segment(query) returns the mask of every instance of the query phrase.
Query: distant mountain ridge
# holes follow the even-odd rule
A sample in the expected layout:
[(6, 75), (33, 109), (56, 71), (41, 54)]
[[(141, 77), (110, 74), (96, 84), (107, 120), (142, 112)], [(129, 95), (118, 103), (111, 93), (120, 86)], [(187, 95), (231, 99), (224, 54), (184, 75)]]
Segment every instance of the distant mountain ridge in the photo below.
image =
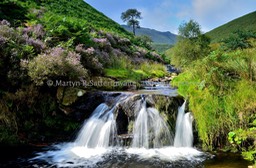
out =
[(212, 40), (214, 42), (218, 42), (230, 36), (233, 32), (237, 30), (248, 31), (256, 31), (256, 11), (250, 13), (233, 20), (227, 23), (212, 30), (206, 33)]
[[(154, 43), (163, 44), (175, 44), (176, 42), (176, 36), (178, 36), (168, 31), (164, 32), (158, 31), (154, 29), (146, 28), (141, 27), (141, 28), (136, 29), (136, 35), (146, 35), (150, 37)], [(120, 25), (127, 30), (127, 31), (132, 32), (132, 27), (125, 25)]]

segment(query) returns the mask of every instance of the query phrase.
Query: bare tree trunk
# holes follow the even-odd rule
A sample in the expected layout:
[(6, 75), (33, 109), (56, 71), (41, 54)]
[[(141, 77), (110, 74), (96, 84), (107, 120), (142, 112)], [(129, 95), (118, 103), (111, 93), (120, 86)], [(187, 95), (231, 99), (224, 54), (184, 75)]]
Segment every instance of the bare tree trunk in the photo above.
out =
[(133, 23), (133, 33), (135, 36), (135, 25)]

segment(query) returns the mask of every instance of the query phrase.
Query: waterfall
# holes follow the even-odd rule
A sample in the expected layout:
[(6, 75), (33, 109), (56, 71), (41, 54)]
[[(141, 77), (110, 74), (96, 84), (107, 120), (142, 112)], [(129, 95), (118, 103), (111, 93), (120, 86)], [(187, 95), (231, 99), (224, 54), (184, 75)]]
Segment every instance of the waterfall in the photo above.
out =
[(192, 147), (193, 145), (193, 131), (192, 127), (193, 117), (190, 112), (186, 113), (185, 112), (186, 101), (185, 101), (182, 106), (178, 109), (178, 115), (176, 123), (176, 128), (174, 142), (174, 146), (177, 147)]
[[(133, 133), (132, 148), (160, 148), (164, 146), (169, 146), (174, 144), (174, 147), (192, 147), (193, 143), (193, 133), (192, 126), (193, 118), (191, 113), (185, 113), (186, 100), (183, 104), (178, 110), (178, 114), (176, 124), (176, 128), (174, 142), (170, 131), (166, 123), (162, 117), (157, 109), (151, 107), (147, 108), (145, 99), (142, 95), (141, 101), (136, 106), (140, 107), (135, 120), (133, 128)], [(116, 106), (109, 108), (104, 102), (96, 108), (89, 119), (85, 122), (76, 139), (75, 142), (77, 145), (82, 146), (89, 148), (101, 147), (106, 148), (115, 145), (115, 140), (117, 135), (116, 130), (116, 123), (113, 112)]]
[[(144, 96), (140, 98), (129, 97), (121, 95), (113, 102), (107, 104), (112, 104), (111, 108), (105, 103), (100, 104), (93, 112), (89, 119), (85, 121), (75, 141), (68, 143), (63, 143), (55, 145), (51, 151), (41, 152), (34, 158), (30, 161), (44, 161), (53, 166), (66, 168), (73, 167), (86, 167), (90, 168), (97, 167), (108, 167), (111, 165), (119, 167), (128, 167), (148, 163), (141, 167), (147, 167), (152, 164), (158, 165), (163, 164), (161, 167), (177, 166), (177, 162), (186, 163), (186, 162), (190, 163), (199, 161), (202, 153), (191, 147), (193, 142), (192, 125), (193, 116), (189, 113), (185, 113), (185, 107), (186, 101), (178, 110), (178, 114), (176, 124), (176, 131), (174, 141), (173, 140), (172, 132), (170, 131), (166, 121), (162, 117), (158, 110), (152, 107), (147, 107), (147, 102)], [(118, 125), (121, 121), (117, 119), (120, 112), (124, 113), (121, 104), (128, 100), (135, 102), (128, 106), (133, 110), (131, 114), (136, 118), (134, 118), (133, 130), (133, 138), (131, 142), (131, 146), (127, 148), (120, 147), (117, 140), (118, 138), (117, 131)], [(192, 167), (190, 165), (184, 167)]]
[(78, 135), (77, 140), (76, 138), (75, 142), (77, 145), (86, 147), (90, 148), (101, 147), (105, 148), (111, 145), (114, 145), (114, 142), (116, 134), (116, 125), (113, 113), (113, 111), (115, 107), (109, 110), (109, 107), (104, 103), (102, 103), (96, 108), (92, 114), (92, 115), (84, 124)]
[(142, 105), (140, 110), (137, 115), (134, 125), (133, 130), (133, 136), (132, 147), (135, 148), (147, 148), (145, 149), (152, 148), (158, 148), (172, 144), (172, 137), (168, 127), (166, 123), (159, 113), (157, 109), (153, 108), (147, 108), (146, 106), (146, 102), (142, 97)]

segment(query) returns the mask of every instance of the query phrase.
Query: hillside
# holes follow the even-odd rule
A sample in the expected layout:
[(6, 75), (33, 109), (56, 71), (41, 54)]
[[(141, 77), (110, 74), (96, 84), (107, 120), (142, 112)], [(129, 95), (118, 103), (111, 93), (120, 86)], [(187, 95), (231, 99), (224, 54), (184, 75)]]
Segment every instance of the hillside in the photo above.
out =
[(254, 31), (256, 31), (256, 11), (254, 12), (253, 12), (238, 18), (227, 23), (210, 31), (205, 34), (211, 37), (213, 42), (217, 42), (228, 37), (233, 32), (237, 30)]
[[(104, 29), (108, 31), (118, 32), (120, 34), (130, 35), (124, 29), (112, 20), (104, 15), (104, 14), (98, 11), (89, 5), (85, 2), (81, 0), (75, 0), (71, 1), (63, 0), (56, 1), (50, 0), (39, 1), (35, 0), (31, 0), (23, 1), (25, 0), (20, 0), (16, 2), (12, 0), (8, 0), (0, 3), (0, 19), (5, 19), (13, 23), (18, 23), (22, 24), (22, 22), (36, 20), (47, 21), (43, 19), (36, 18), (35, 14), (44, 14), (44, 17), (52, 15), (50, 19), (56, 19), (59, 17), (63, 17), (63, 22), (65, 18), (71, 17), (78, 21), (94, 28), (100, 29)], [(52, 20), (47, 20), (50, 25)]]
[[(38, 40), (43, 44), (43, 40), (48, 42), (44, 46), (44, 50), (37, 49), (38, 52), (32, 54), (44, 54), (46, 49), (49, 50), (58, 46), (60, 46), (65, 49), (75, 51), (81, 55), (85, 54), (77, 51), (78, 45), (83, 45), (83, 52), (90, 48), (94, 51), (89, 57), (85, 58), (90, 60), (88, 62), (84, 61), (83, 67), (88, 71), (91, 76), (97, 75), (114, 77), (112, 73), (110, 76), (108, 69), (132, 69), (125, 67), (121, 61), (129, 62), (137, 67), (129, 66), (137, 69), (140, 64), (146, 61), (152, 60), (161, 62), (162, 60), (161, 56), (150, 50), (150, 46), (142, 39), (138, 39), (115, 22), (98, 11), (82, 0), (75, 0), (71, 1), (65, 0), (56, 1), (52, 0), (39, 1), (35, 0), (24, 1), (15, 1), (9, 0), (0, 3), (0, 19), (6, 19), (12, 26), (16, 27), (20, 26), (21, 29), (33, 29), (41, 26), (43, 37), (40, 34), (40, 39), (36, 39), (32, 32), (31, 31), (28, 38), (35, 38), (34, 40)], [(137, 80), (138, 77), (136, 75), (140, 76), (143, 74), (135, 74)], [(96, 64), (90, 66), (89, 62)], [(33, 50), (35, 50), (35, 46), (31, 46)], [(132, 76), (127, 76), (123, 78), (129, 78)]]
[[(146, 28), (140, 27), (142, 28), (136, 29), (136, 35), (146, 35), (150, 37), (154, 43), (163, 44), (175, 44), (176, 40), (176, 35), (168, 31), (167, 32), (163, 32), (152, 29)], [(130, 32), (132, 32), (132, 28), (131, 27), (126, 25), (123, 25), (121, 26)]]
[(14, 144), (16, 142), (41, 141), (40, 136), (46, 137), (45, 139), (57, 137), (72, 133), (76, 127), (78, 122), (66, 117), (62, 114), (68, 114), (70, 105), (80, 96), (88, 91), (107, 90), (128, 90), (128, 85), (116, 83), (127, 81), (138, 86), (138, 81), (149, 78), (157, 77), (161, 77), (167, 74), (164, 64), (162, 56), (151, 50), (151, 46), (145, 41), (134, 36), (119, 25), (92, 7), (82, 0), (5, 0), (0, 2), (0, 78), (2, 82), (0, 84), (0, 143)]

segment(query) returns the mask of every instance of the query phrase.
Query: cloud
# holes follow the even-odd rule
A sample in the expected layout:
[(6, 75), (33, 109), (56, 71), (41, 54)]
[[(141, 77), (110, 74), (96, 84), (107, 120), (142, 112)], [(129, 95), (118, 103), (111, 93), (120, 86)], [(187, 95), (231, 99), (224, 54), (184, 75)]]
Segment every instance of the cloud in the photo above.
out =
[[(192, 4), (196, 15), (200, 16), (204, 16), (203, 15), (218, 11), (219, 10), (227, 9), (227, 5), (229, 0), (193, 0), (193, 3)], [(214, 13), (217, 14), (219, 13)]]
[(181, 6), (176, 2), (180, 0), (164, 0), (160, 1), (155, 1), (155, 5), (150, 8), (147, 7), (141, 8), (138, 9), (142, 12), (143, 19), (141, 21), (141, 25), (144, 27), (153, 28), (157, 30), (164, 31), (170, 31), (173, 33), (177, 33), (177, 28), (180, 23), (180, 21), (181, 20), (177, 19), (177, 13), (181, 7)]
[(256, 10), (256, 0), (122, 0), (124, 1), (116, 0), (107, 1), (97, 0), (85, 0), (90, 4), (117, 22), (121, 24), (125, 24), (120, 18), (121, 12), (122, 12), (130, 8), (135, 8), (141, 11), (143, 19), (140, 22), (142, 27), (154, 28), (154, 29), (162, 31), (170, 31), (174, 33), (177, 33), (178, 26), (183, 22), (192, 19), (198, 22), (201, 26), (203, 31), (206, 32), (212, 29), (228, 22), (241, 16)]

